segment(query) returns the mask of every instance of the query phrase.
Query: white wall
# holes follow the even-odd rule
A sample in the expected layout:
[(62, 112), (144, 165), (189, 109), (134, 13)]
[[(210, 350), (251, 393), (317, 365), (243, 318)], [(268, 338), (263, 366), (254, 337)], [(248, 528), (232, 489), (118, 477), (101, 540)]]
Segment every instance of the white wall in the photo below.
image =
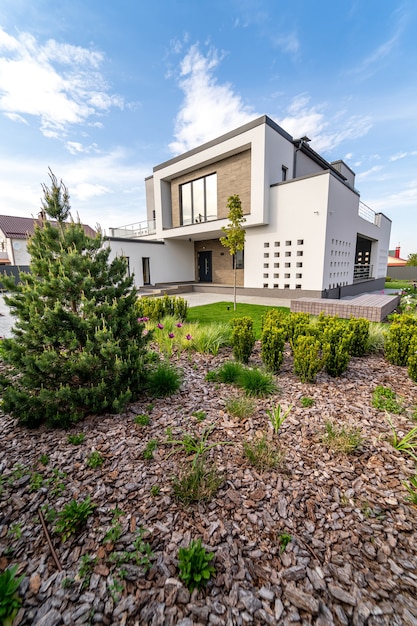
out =
[(147, 256), (150, 260), (150, 274), (151, 284), (167, 282), (179, 282), (194, 281), (194, 243), (186, 241), (167, 241), (163, 243), (151, 241), (112, 239), (104, 243), (111, 248), (110, 261), (117, 256), (129, 257), (129, 264), (130, 270), (135, 276), (135, 283), (137, 287), (143, 286), (142, 258)]
[[(272, 187), (270, 191), (270, 221), (268, 226), (248, 229), (246, 234), (245, 257), (245, 287), (263, 287), (265, 283), (272, 289), (274, 284), (278, 284), (280, 289), (289, 284), (291, 289), (295, 289), (297, 284), (302, 284), (302, 289), (321, 290), (323, 281), (323, 263), (327, 217), (328, 187), (329, 173), (325, 173), (301, 180), (292, 181)], [(280, 268), (274, 268), (274, 263), (280, 263)], [(291, 268), (285, 268), (285, 263), (291, 263)], [(296, 263), (302, 263), (302, 267), (297, 268)], [(269, 243), (269, 248), (264, 247), (264, 243)], [(298, 256), (296, 252), (302, 252), (303, 256)], [(269, 274), (268, 279), (264, 278), (265, 273)], [(286, 245), (286, 241), (291, 241), (291, 245)], [(275, 246), (275, 242), (279, 242), (281, 246)], [(275, 253), (279, 253), (280, 257), (274, 257)], [(269, 268), (265, 268), (263, 264), (269, 264)], [(301, 279), (295, 276), (302, 273)], [(304, 244), (297, 244), (300, 239)], [(278, 272), (279, 278), (273, 277)], [(289, 273), (290, 279), (284, 276)], [(290, 252), (292, 256), (285, 256)], [(266, 253), (269, 257), (265, 258)]]

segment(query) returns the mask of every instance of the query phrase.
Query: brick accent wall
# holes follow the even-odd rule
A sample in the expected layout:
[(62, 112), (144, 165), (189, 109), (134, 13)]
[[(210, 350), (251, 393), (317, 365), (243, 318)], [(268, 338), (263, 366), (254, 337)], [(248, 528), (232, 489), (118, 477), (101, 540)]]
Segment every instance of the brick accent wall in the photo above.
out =
[(227, 207), (227, 200), (231, 195), (238, 194), (240, 197), (244, 214), (250, 214), (251, 172), (251, 150), (248, 149), (240, 153), (223, 159), (215, 163), (195, 170), (179, 177), (174, 178), (171, 182), (172, 223), (174, 228), (180, 226), (180, 191), (179, 186), (185, 183), (210, 174), (217, 173), (217, 202), (218, 218), (226, 218), (228, 214)]
[[(212, 282), (225, 285), (233, 285), (234, 279), (233, 258), (228, 249), (221, 245), (220, 240), (208, 240), (195, 242), (195, 279), (197, 282), (199, 277), (198, 266), (198, 251), (212, 251)], [(237, 269), (236, 282), (237, 286), (244, 286), (244, 269)]]

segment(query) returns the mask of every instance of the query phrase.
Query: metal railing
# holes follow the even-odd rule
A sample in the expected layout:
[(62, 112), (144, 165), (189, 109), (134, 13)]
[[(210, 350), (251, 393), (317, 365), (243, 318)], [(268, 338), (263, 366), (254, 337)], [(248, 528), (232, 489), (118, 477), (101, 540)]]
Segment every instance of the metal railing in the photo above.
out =
[(373, 266), (364, 264), (354, 264), (353, 282), (358, 282), (363, 280), (367, 280), (373, 277)]
[(134, 238), (139, 238), (156, 233), (156, 223), (154, 219), (150, 221), (145, 221), (109, 229), (109, 237)]
[(376, 224), (377, 222), (376, 218), (376, 214), (371, 208), (361, 201), (359, 203), (358, 215), (369, 222)]

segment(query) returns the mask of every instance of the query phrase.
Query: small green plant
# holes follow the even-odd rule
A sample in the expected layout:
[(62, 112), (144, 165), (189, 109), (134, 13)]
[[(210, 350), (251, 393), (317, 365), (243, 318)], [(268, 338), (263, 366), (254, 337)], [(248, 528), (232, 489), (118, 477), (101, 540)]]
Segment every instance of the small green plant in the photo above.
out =
[(150, 494), (154, 497), (158, 496), (160, 493), (161, 488), (160, 487), (158, 484), (155, 484), (151, 486), (150, 490)]
[(54, 468), (52, 470), (52, 477), (45, 481), (47, 485), (51, 485), (51, 494), (55, 497), (59, 497), (64, 492), (65, 488), (65, 483), (61, 481), (67, 477), (67, 474), (58, 469)]
[(416, 476), (411, 477), (409, 481), (404, 481), (403, 484), (406, 488), (409, 493), (409, 497), (408, 495), (405, 499), (415, 505), (417, 505), (417, 474), (414, 475)]
[(363, 437), (359, 428), (353, 427), (337, 426), (330, 421), (327, 421), (325, 425), (325, 432), (322, 438), (322, 443), (327, 447), (338, 453), (349, 454), (357, 450), (363, 442)]
[(164, 397), (176, 393), (181, 386), (182, 376), (179, 370), (166, 361), (162, 361), (157, 364), (155, 368), (150, 371), (147, 378), (149, 393), (155, 397)]
[(224, 479), (218, 470), (215, 464), (212, 464), (208, 467), (204, 456), (197, 456), (194, 462), (183, 470), (178, 477), (174, 475), (173, 482), (173, 494), (176, 499), (186, 504), (203, 501), (209, 501), (217, 491)]
[(201, 410), (200, 410), (192, 412), (192, 416), (194, 417), (200, 422), (204, 420), (205, 420), (206, 416), (207, 415), (205, 411)]
[(283, 464), (284, 456), (282, 451), (273, 443), (268, 440), (265, 434), (252, 441), (245, 441), (243, 445), (245, 455), (251, 464), (260, 471), (276, 468)]
[(134, 418), (134, 422), (138, 425), (142, 426), (146, 426), (149, 425), (150, 419), (149, 415), (145, 414), (139, 414)]
[(288, 416), (292, 408), (291, 404), (284, 413), (280, 404), (271, 409), (267, 410), (267, 414), (276, 435), (283, 423)]
[(31, 474), (29, 489), (31, 492), (39, 490), (43, 485), (44, 481), (43, 477), (40, 473), (36, 472), (35, 472)]
[(80, 565), (78, 571), (78, 575), (82, 582), (82, 589), (86, 589), (89, 586), (92, 572), (94, 568), (98, 561), (98, 557), (93, 557), (88, 554), (86, 554), (81, 557), (80, 561)]
[(89, 456), (87, 459), (87, 466), (93, 469), (96, 469), (102, 466), (104, 462), (104, 458), (102, 454), (98, 451), (93, 451)]
[(77, 434), (69, 434), (67, 437), (67, 442), (73, 445), (78, 445), (82, 444), (85, 440), (85, 434), (83, 433), (79, 433)]
[(39, 459), (39, 463), (40, 463), (44, 466), (48, 465), (50, 460), (48, 455), (46, 454), (42, 454)]
[(111, 596), (114, 603), (118, 603), (120, 599), (122, 593), (124, 589), (124, 587), (123, 582), (116, 578), (110, 578), (108, 582), (108, 588)]
[(314, 399), (310, 397), (306, 397), (306, 396), (301, 398), (301, 406), (304, 408), (308, 408), (313, 406), (314, 404)]
[(151, 559), (155, 556), (151, 549), (149, 542), (144, 541), (144, 535), (146, 534), (147, 530), (141, 526), (136, 530), (136, 535), (135, 539), (133, 543), (134, 550), (132, 554), (132, 558), (137, 566), (143, 567), (145, 572), (149, 571), (151, 564)]
[(375, 353), (380, 353), (384, 352), (386, 324), (382, 323), (370, 323), (368, 339), (368, 352)]
[(255, 338), (253, 330), (253, 319), (249, 317), (246, 316), (238, 318), (231, 319), (232, 333), (231, 342), (235, 359), (240, 362), (244, 363), (248, 363), (255, 342)]
[(17, 577), (16, 575), (19, 566), (17, 564), (12, 567), (7, 569), (0, 574), (0, 623), (3, 626), (12, 626), (14, 620), (19, 610), (22, 603), (21, 599), (18, 594), (18, 588), (24, 577), (24, 575)]
[(278, 538), (280, 554), (282, 554), (285, 550), (287, 546), (292, 540), (292, 535), (289, 534), (285, 532), (279, 535)]
[(16, 540), (19, 540), (22, 536), (22, 530), (21, 523), (17, 522), (11, 524), (8, 530), (7, 535), (7, 536), (12, 538)]
[(294, 359), (294, 373), (299, 377), (301, 382), (306, 383), (314, 383), (318, 373), (324, 366), (325, 359), (322, 354), (320, 341), (314, 335), (299, 335), (296, 340), (291, 343)]
[(72, 587), (75, 583), (75, 579), (70, 577), (65, 577), (62, 581), (61, 585), (63, 589), (68, 589)]
[(277, 391), (277, 387), (271, 374), (263, 372), (257, 368), (246, 368), (242, 370), (238, 383), (238, 385), (243, 388), (248, 396), (261, 397), (265, 397)]
[(74, 499), (66, 505), (64, 507), (57, 515), (57, 522), (55, 528), (56, 532), (61, 535), (63, 543), (72, 535), (76, 533), (86, 524), (89, 517), (93, 512), (96, 505), (92, 503), (89, 495), (84, 501), (78, 502)]
[(188, 547), (180, 548), (178, 552), (178, 565), (180, 573), (180, 577), (190, 591), (203, 588), (216, 570), (211, 563), (214, 557), (214, 553), (207, 553), (206, 549), (202, 546), (201, 539), (191, 541)]
[(201, 434), (195, 435), (189, 433), (185, 433), (182, 439), (172, 439), (172, 433), (170, 433), (166, 442), (167, 444), (177, 446), (176, 450), (173, 452), (178, 452), (183, 449), (187, 455), (195, 453), (194, 464), (198, 458), (206, 455), (208, 451), (220, 445), (231, 445), (232, 442), (225, 441), (210, 443), (208, 440), (215, 427), (213, 423), (202, 430)]
[(113, 521), (113, 522), (109, 529), (106, 533), (103, 539), (104, 543), (112, 543), (112, 544), (116, 543), (121, 536), (122, 534), (122, 525), (118, 522), (114, 520)]
[(205, 380), (208, 382), (217, 382), (218, 380), (217, 375), (217, 371), (213, 370), (211, 370), (207, 372), (205, 376)]
[(404, 410), (400, 402), (398, 401), (396, 393), (391, 389), (387, 387), (381, 386), (377, 386), (374, 390), (372, 396), (372, 406), (382, 411), (385, 411), (396, 414), (401, 414)]
[(21, 480), (20, 479), (24, 476), (29, 475), (31, 472), (30, 468), (29, 468), (19, 463), (14, 465), (12, 469), (12, 473), (7, 482), (8, 482), (9, 485), (13, 485), (15, 481)]
[(241, 395), (227, 398), (225, 402), (225, 408), (227, 412), (231, 415), (240, 419), (244, 419), (251, 416), (256, 408), (256, 404), (254, 400), (246, 396)]
[(220, 348), (230, 344), (230, 337), (231, 333), (229, 324), (216, 322), (211, 324), (207, 324), (203, 326), (194, 326), (192, 337), (189, 333), (185, 338), (185, 346), (189, 353), (190, 354), (191, 347), (199, 353), (203, 353), (217, 355)]
[(400, 451), (403, 451), (410, 455), (416, 462), (417, 460), (416, 450), (417, 446), (417, 426), (413, 428), (401, 438), (399, 436), (396, 430), (390, 417), (387, 414), (386, 419), (390, 427), (392, 434), (390, 441), (393, 447)]
[(146, 406), (146, 411), (148, 414), (152, 412), (154, 408), (154, 404), (151, 403)]
[(152, 439), (146, 445), (144, 450), (142, 454), (144, 460), (152, 460), (153, 458), (154, 451), (156, 450), (158, 444), (158, 440)]

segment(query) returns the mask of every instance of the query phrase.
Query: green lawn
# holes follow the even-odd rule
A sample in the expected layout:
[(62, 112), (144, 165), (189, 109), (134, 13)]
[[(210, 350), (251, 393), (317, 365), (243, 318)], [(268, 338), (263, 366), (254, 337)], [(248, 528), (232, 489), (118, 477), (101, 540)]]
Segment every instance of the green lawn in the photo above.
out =
[(413, 284), (415, 284), (411, 281), (402, 280), (393, 280), (385, 283), (385, 288), (402, 290), (400, 289), (409, 289), (409, 288), (413, 289)]
[(192, 322), (198, 321), (201, 324), (208, 324), (214, 322), (222, 322), (229, 323), (231, 319), (237, 317), (248, 316), (252, 318), (254, 322), (254, 332), (257, 339), (260, 339), (261, 329), (261, 324), (262, 316), (269, 310), (274, 308), (288, 314), (291, 310), (286, 307), (272, 307), (268, 306), (239, 303), (237, 305), (236, 311), (233, 310), (233, 302), (222, 302), (193, 307), (188, 308), (187, 321)]

